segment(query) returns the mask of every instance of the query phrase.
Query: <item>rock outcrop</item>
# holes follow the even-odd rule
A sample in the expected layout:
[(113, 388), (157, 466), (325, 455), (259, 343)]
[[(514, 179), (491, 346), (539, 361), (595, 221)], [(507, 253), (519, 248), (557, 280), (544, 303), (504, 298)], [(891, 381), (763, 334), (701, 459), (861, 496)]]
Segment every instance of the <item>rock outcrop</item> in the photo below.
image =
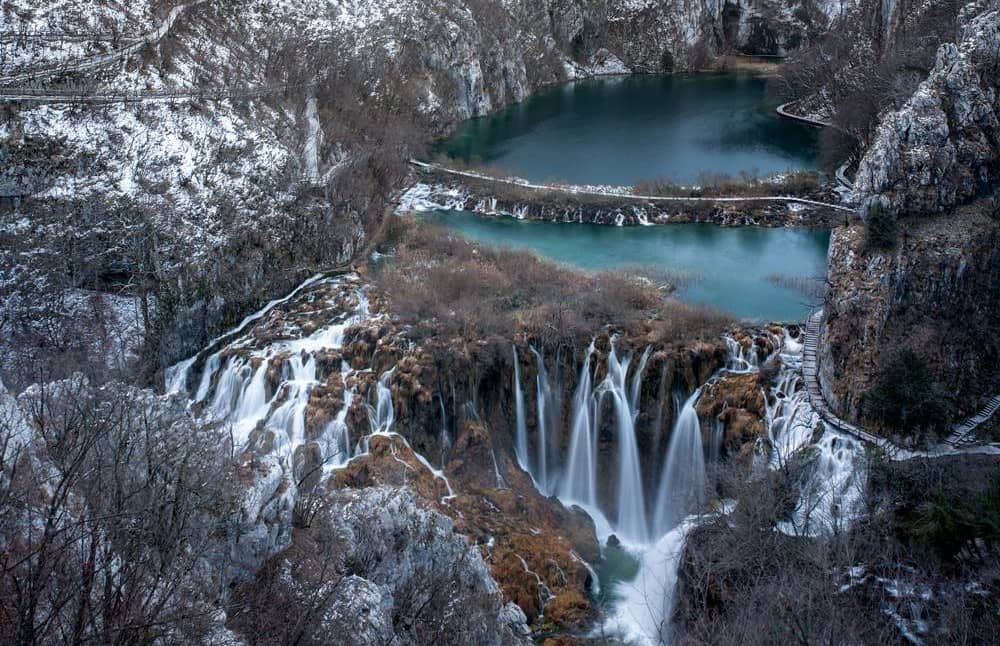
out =
[(909, 219), (895, 250), (880, 252), (866, 250), (864, 225), (835, 230), (831, 244), (829, 281), (831, 289), (826, 301), (826, 320), (820, 344), (820, 380), (828, 402), (844, 418), (857, 421), (862, 413), (861, 398), (877, 381), (884, 368), (904, 349), (914, 349), (928, 360), (937, 381), (946, 387), (958, 414), (968, 414), (978, 408), (980, 395), (997, 392), (996, 366), (1000, 364), (1000, 341), (996, 330), (1000, 314), (1000, 223), (995, 200), (985, 199), (939, 216)]
[(502, 646), (528, 643), (524, 614), (513, 604), (505, 604), (487, 566), (477, 550), (453, 529), (450, 519), (418, 505), (413, 494), (405, 489), (374, 487), (357, 490), (348, 489), (329, 494), (310, 523), (295, 530), (291, 545), (266, 563), (259, 576), (236, 589), (228, 626), (238, 634), (246, 634), (252, 642), (323, 644), (337, 634), (351, 639), (348, 643), (360, 645), (447, 644), (478, 644)]
[(960, 42), (940, 47), (933, 71), (901, 109), (887, 114), (879, 126), (876, 136), (861, 160), (855, 183), (856, 201), (868, 204), (878, 200), (904, 216), (940, 212), (994, 190), (1000, 178), (1000, 86), (1000, 13), (999, 9), (982, 13), (963, 24)]

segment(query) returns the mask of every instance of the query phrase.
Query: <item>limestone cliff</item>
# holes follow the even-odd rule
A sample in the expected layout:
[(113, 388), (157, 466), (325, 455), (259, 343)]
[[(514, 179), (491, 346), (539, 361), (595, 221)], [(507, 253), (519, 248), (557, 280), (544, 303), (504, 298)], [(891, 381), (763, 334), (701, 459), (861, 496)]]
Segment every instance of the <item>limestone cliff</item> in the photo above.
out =
[(863, 224), (835, 231), (830, 250), (829, 290), (820, 354), (820, 381), (829, 403), (842, 417), (857, 421), (866, 417), (861, 401), (903, 349), (914, 350), (926, 359), (936, 382), (946, 391), (953, 417), (969, 414), (982, 403), (980, 398), (997, 390), (996, 367), (1000, 361), (996, 327), (1000, 316), (1000, 252), (1000, 224), (997, 202), (1000, 97), (996, 89), (1000, 59), (1000, 12), (993, 3), (970, 3), (959, 15), (960, 42), (941, 46), (933, 72), (901, 109), (884, 114), (875, 138), (861, 160), (855, 191), (856, 197), (868, 207), (877, 201), (898, 215), (898, 239), (889, 251), (868, 246)]
[(981, 13), (963, 25), (960, 43), (941, 46), (933, 71), (901, 109), (887, 114), (879, 126), (874, 140), (865, 153), (856, 178), (855, 196), (860, 202), (883, 201), (902, 215), (941, 212), (992, 190), (1000, 177), (1000, 95), (997, 88), (1000, 77), (1000, 9)]
[(998, 390), (996, 366), (1000, 364), (1000, 346), (997, 327), (1000, 316), (1000, 223), (995, 200), (985, 199), (943, 215), (909, 220), (895, 250), (879, 252), (866, 251), (864, 225), (835, 230), (831, 244), (829, 281), (831, 289), (826, 301), (826, 321), (820, 346), (821, 383), (829, 403), (845, 418), (857, 420), (862, 413), (861, 398), (877, 381), (886, 367), (903, 349), (914, 349), (927, 359), (937, 381), (945, 386), (958, 415), (970, 413), (980, 405), (980, 396)]

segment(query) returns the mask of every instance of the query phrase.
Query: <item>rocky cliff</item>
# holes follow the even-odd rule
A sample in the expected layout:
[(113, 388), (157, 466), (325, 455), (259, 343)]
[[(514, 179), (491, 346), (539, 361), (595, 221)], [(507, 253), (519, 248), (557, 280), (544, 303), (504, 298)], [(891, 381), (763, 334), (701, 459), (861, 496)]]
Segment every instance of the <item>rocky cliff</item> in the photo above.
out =
[(1000, 83), (1000, 9), (970, 17), (967, 13), (960, 16), (960, 41), (940, 47), (933, 71), (903, 107), (884, 116), (873, 141), (862, 158), (856, 178), (855, 197), (858, 202), (881, 201), (903, 215), (941, 212), (995, 189), (1000, 176), (1000, 92), (996, 89)]
[(826, 301), (826, 321), (820, 346), (821, 383), (828, 400), (841, 416), (855, 421), (863, 414), (862, 399), (902, 350), (913, 349), (928, 360), (936, 381), (945, 387), (957, 416), (970, 414), (980, 406), (982, 395), (998, 392), (996, 366), (1000, 364), (997, 323), (1000, 318), (1000, 219), (994, 199), (984, 199), (942, 215), (908, 220), (895, 250), (873, 251), (866, 249), (864, 225), (836, 229), (831, 242), (829, 283), (832, 287)]
[(888, 241), (889, 250), (868, 243), (864, 225), (835, 230), (830, 252), (829, 292), (820, 355), (820, 382), (829, 402), (840, 415), (853, 421), (865, 418), (863, 395), (875, 386), (903, 350), (913, 350), (927, 361), (934, 380), (946, 392), (953, 417), (969, 414), (982, 404), (981, 398), (997, 390), (996, 366), (1000, 360), (996, 324), (1000, 311), (997, 288), (1000, 275), (997, 154), (1000, 144), (997, 84), (1000, 61), (1000, 12), (993, 3), (971, 3), (959, 14), (960, 42), (941, 46), (933, 72), (901, 109), (887, 112), (861, 162), (854, 193), (865, 206), (882, 205), (883, 218), (898, 219), (896, 239)]

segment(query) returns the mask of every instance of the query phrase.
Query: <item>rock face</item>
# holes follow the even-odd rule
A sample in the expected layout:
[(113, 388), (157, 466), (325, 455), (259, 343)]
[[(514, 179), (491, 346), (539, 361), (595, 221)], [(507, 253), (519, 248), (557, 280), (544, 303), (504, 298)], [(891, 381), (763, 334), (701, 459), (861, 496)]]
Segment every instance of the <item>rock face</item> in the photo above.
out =
[(866, 252), (863, 225), (835, 230), (831, 244), (829, 281), (832, 288), (826, 300), (826, 321), (820, 346), (821, 383), (829, 403), (845, 418), (858, 420), (862, 395), (874, 385), (885, 366), (904, 348), (916, 350), (927, 358), (938, 381), (947, 387), (960, 414), (968, 414), (978, 407), (980, 396), (997, 390), (996, 366), (1000, 364), (997, 324), (1000, 316), (1000, 221), (995, 200), (982, 200), (945, 215), (908, 220), (896, 250), (885, 252)]
[(359, 645), (448, 644), (474, 643), (494, 646), (527, 644), (525, 618), (515, 605), (502, 603), (500, 592), (479, 552), (454, 531), (451, 521), (437, 512), (418, 507), (414, 495), (406, 489), (374, 487), (360, 490), (342, 490), (328, 496), (317, 515), (306, 526), (296, 529), (291, 546), (268, 561), (256, 580), (237, 589), (229, 626), (252, 643), (286, 643), (323, 644), (335, 635), (350, 636), (350, 643)]
[(997, 89), (1000, 78), (1000, 10), (991, 10), (970, 19), (963, 25), (959, 44), (946, 44), (939, 49), (935, 66), (929, 77), (902, 108), (885, 116), (872, 143), (862, 159), (856, 179), (855, 196), (859, 202), (881, 201), (903, 215), (941, 212), (992, 190), (1000, 177), (1000, 93)]

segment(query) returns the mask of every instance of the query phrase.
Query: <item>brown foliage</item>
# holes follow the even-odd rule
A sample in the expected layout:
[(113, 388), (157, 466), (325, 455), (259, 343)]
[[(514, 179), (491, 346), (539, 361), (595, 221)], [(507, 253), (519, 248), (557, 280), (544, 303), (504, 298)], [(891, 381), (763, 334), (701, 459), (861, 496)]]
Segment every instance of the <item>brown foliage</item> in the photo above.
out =
[(705, 332), (716, 334), (725, 324), (724, 316), (708, 309), (691, 307), (669, 298), (669, 289), (633, 270), (590, 274), (575, 272), (540, 259), (532, 253), (484, 247), (425, 223), (417, 224), (413, 219), (401, 219), (386, 236), (397, 243), (392, 260), (376, 268), (373, 278), (378, 289), (387, 295), (390, 311), (412, 327), (415, 337), (424, 338), (436, 335), (461, 336), (472, 341), (495, 335), (509, 336), (520, 333), (536, 338), (571, 340), (592, 336), (605, 326), (650, 334), (661, 339), (698, 338)]

